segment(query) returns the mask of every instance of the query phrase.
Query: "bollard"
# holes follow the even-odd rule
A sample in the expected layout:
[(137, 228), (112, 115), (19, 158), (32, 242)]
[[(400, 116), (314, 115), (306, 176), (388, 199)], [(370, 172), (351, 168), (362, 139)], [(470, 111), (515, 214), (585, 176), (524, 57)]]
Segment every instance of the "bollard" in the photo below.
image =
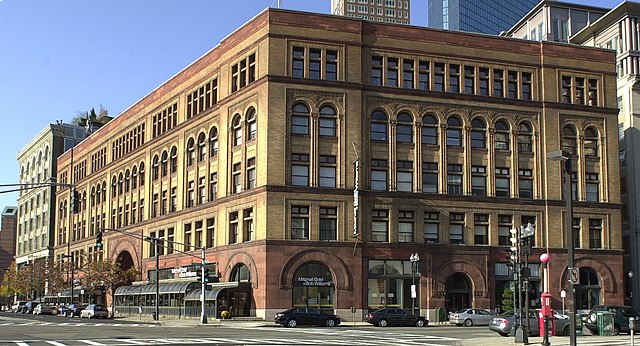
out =
[(635, 323), (635, 319), (632, 317), (630, 317), (629, 320), (629, 325), (631, 340), (631, 346), (634, 346)]
[(549, 338), (549, 326), (548, 321), (549, 323), (548, 316), (544, 314), (543, 319), (544, 327), (543, 332), (544, 330), (543, 340), (541, 344), (543, 346), (548, 346), (550, 345)]

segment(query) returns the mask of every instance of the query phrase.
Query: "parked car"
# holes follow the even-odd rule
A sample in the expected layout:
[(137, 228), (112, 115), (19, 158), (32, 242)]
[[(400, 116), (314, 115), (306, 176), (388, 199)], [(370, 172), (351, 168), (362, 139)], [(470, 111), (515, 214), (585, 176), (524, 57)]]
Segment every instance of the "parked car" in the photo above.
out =
[(468, 308), (457, 311), (450, 315), (449, 322), (458, 326), (463, 326), (468, 327), (476, 325), (483, 325), (488, 326), (492, 319), (495, 315), (484, 309), (478, 309)]
[(28, 301), (17, 301), (12, 305), (11, 310), (14, 314), (15, 313), (21, 312), (23, 307), (27, 302)]
[[(592, 308), (584, 325), (594, 335), (598, 335), (599, 329), (597, 323), (597, 313), (604, 311), (612, 313), (614, 321), (613, 332), (614, 335), (618, 335), (622, 332), (626, 333), (630, 333), (629, 322), (629, 318), (633, 316), (636, 320), (640, 319), (640, 314), (633, 307), (617, 305), (594, 305)], [(640, 324), (637, 323), (634, 329), (636, 332), (640, 332)]]
[(276, 314), (274, 323), (293, 328), (299, 325), (305, 325), (322, 326), (333, 327), (339, 325), (341, 321), (339, 316), (332, 314), (328, 314), (317, 308), (292, 308)]
[(104, 305), (90, 304), (80, 312), (80, 318), (107, 318), (109, 317), (109, 313), (107, 309)]
[(35, 302), (29, 301), (23, 305), (21, 310), (20, 311), (21, 313), (32, 314), (34, 309), (37, 305), (39, 303)]
[[(493, 318), (489, 325), (489, 329), (496, 332), (502, 336), (506, 336), (513, 335), (514, 316), (513, 311), (508, 311)], [(556, 335), (561, 336), (568, 336), (570, 331), (570, 320), (563, 315), (557, 314), (554, 310), (554, 319)], [(538, 311), (530, 309), (528, 318), (530, 329), (529, 336), (539, 336), (538, 317)]]
[(66, 317), (80, 317), (81, 312), (86, 306), (87, 305), (77, 304), (71, 304), (67, 305), (60, 305), (58, 309), (60, 315)]
[(57, 313), (57, 308), (54, 306), (48, 305), (44, 303), (39, 303), (33, 310), (33, 314), (38, 315), (45, 314), (52, 315), (56, 315)]
[(364, 321), (380, 327), (393, 326), (411, 326), (422, 327), (428, 325), (428, 321), (425, 317), (412, 315), (407, 314), (403, 309), (397, 308), (387, 308), (374, 311), (366, 315)]

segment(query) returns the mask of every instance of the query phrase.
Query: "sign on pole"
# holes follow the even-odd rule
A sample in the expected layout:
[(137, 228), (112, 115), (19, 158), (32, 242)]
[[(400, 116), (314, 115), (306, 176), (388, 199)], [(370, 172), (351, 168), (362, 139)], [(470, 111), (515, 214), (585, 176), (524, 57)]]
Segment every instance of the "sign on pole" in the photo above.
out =
[(579, 268), (575, 267), (570, 267), (569, 269), (568, 267), (569, 273), (569, 283), (576, 285), (579, 284)]

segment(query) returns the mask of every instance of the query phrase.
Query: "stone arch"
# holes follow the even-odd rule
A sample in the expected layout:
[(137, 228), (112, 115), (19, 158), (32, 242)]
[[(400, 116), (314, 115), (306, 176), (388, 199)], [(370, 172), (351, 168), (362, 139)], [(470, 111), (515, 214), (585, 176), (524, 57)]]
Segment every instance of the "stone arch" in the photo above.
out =
[[(129, 236), (124, 235), (117, 238), (113, 238), (109, 239), (110, 256), (112, 263), (117, 263), (123, 253), (128, 253), (131, 258), (132, 263), (133, 267), (140, 269), (142, 266), (141, 260), (142, 256), (142, 247), (140, 243), (136, 246)], [(143, 275), (142, 271), (140, 271), (140, 277)]]
[(234, 268), (239, 264), (245, 264), (249, 268), (252, 288), (257, 288), (259, 278), (255, 261), (252, 256), (248, 253), (243, 251), (235, 253), (228, 259), (227, 265), (219, 267), (218, 269), (220, 272), (220, 277), (226, 278), (226, 281), (231, 281), (231, 275)]
[[(615, 275), (609, 266), (605, 264), (601, 263), (589, 258), (584, 258), (580, 259), (575, 259), (575, 267), (589, 267), (594, 269), (598, 275), (600, 282), (600, 286), (602, 290), (607, 293), (618, 293), (618, 285), (615, 279)], [(561, 288), (567, 289), (568, 285), (568, 271), (566, 266), (562, 271), (561, 280)]]
[(434, 289), (431, 294), (436, 296), (438, 292), (445, 292), (445, 286), (447, 278), (453, 273), (460, 272), (467, 275), (471, 282), (474, 296), (480, 296), (484, 297), (488, 296), (488, 293), (486, 279), (482, 272), (475, 264), (465, 261), (453, 261), (446, 264), (438, 271), (434, 277)]
[(318, 262), (322, 263), (328, 267), (336, 281), (335, 284), (336, 289), (345, 290), (353, 290), (353, 280), (352, 275), (347, 266), (342, 260), (335, 256), (319, 250), (312, 249), (310, 250), (303, 250), (293, 255), (284, 265), (280, 273), (280, 288), (291, 288), (294, 274), (299, 267), (305, 263), (310, 262)]

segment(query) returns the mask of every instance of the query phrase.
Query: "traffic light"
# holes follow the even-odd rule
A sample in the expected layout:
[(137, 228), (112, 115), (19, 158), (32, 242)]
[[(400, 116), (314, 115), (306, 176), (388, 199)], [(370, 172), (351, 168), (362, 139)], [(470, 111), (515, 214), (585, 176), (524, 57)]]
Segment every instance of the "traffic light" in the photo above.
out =
[(96, 242), (95, 246), (99, 248), (101, 248), (103, 245), (102, 235), (103, 235), (102, 231), (98, 231), (98, 233), (96, 235)]
[(81, 198), (80, 192), (73, 190), (72, 193), (71, 199), (72, 211), (74, 214), (80, 212), (80, 208)]
[[(204, 267), (204, 284), (212, 282), (212, 278), (208, 275), (210, 275), (210, 271), (209, 268)], [(197, 279), (200, 283), (202, 280), (202, 273), (203, 267), (200, 267), (200, 270), (198, 270), (198, 273)]]

